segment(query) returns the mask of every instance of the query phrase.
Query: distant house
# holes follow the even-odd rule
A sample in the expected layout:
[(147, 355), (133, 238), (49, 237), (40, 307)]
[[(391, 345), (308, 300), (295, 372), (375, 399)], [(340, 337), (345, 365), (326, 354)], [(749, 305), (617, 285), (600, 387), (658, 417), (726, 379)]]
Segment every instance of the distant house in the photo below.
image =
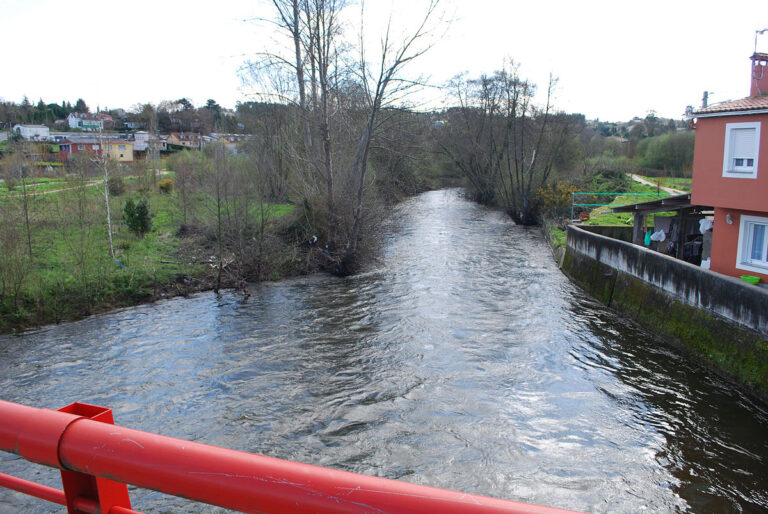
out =
[(715, 206), (710, 269), (731, 276), (754, 275), (768, 282), (768, 54), (756, 53), (752, 56), (750, 97), (718, 104), (692, 111), (696, 132), (693, 170), (692, 203)]
[(62, 161), (68, 161), (75, 155), (82, 153), (86, 153), (92, 156), (102, 156), (102, 145), (98, 139), (78, 139), (76, 140), (66, 140), (58, 143), (58, 151), (57, 158)]
[(137, 152), (145, 152), (151, 147), (159, 151), (167, 151), (167, 144), (165, 140), (157, 136), (150, 136), (147, 131), (138, 131), (133, 136), (133, 149)]
[(69, 114), (67, 121), (71, 129), (78, 129), (86, 131), (96, 131), (104, 128), (103, 120), (98, 119), (93, 115), (89, 113), (84, 113), (74, 112)]
[(104, 140), (104, 146), (108, 157), (113, 160), (119, 162), (133, 162), (134, 158), (133, 151), (133, 142), (125, 140), (114, 139)]
[(172, 132), (168, 137), (167, 144), (170, 145), (192, 148), (199, 148), (201, 145), (201, 138), (200, 134), (179, 132)]
[(49, 139), (50, 135), (50, 131), (48, 127), (41, 125), (26, 125), (18, 124), (13, 127), (13, 132), (25, 140), (36, 141), (45, 141)]
[(115, 122), (112, 116), (105, 112), (99, 112), (93, 117), (100, 122), (104, 130), (114, 130)]
[(124, 128), (130, 130), (144, 129), (146, 124), (146, 123), (140, 120), (132, 120), (124, 119), (123, 124)]
[(237, 152), (237, 147), (239, 143), (246, 141), (252, 138), (252, 136), (245, 134), (219, 133), (211, 133), (210, 136), (203, 136), (203, 140), (204, 144), (217, 142), (224, 144), (225, 147), (233, 152)]

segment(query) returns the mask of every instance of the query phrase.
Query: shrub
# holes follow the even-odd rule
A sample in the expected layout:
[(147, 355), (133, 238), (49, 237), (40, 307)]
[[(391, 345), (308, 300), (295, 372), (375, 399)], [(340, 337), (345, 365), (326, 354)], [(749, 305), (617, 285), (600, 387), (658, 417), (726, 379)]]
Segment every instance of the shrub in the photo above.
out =
[(572, 203), (572, 198), (571, 193), (578, 191), (579, 188), (571, 184), (566, 184), (558, 183), (556, 184), (548, 184), (538, 190), (535, 198), (539, 206), (540, 211), (543, 215), (554, 218), (570, 216), (570, 211)]
[(125, 186), (122, 176), (110, 176), (108, 179), (108, 188), (109, 194), (115, 196), (119, 196), (123, 194), (125, 190)]
[(161, 180), (158, 184), (159, 191), (166, 194), (170, 194), (172, 192), (173, 188), (173, 179), (169, 178), (168, 178)]
[(129, 229), (141, 237), (151, 229), (151, 215), (149, 211), (149, 207), (148, 200), (143, 196), (137, 203), (131, 199), (127, 200), (123, 210), (124, 219)]

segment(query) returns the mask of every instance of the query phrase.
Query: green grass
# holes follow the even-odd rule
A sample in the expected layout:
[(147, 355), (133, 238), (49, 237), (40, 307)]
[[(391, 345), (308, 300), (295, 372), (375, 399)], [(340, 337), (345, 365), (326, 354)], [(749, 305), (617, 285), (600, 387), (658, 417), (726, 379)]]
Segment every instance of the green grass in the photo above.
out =
[[(27, 194), (30, 195), (74, 187), (76, 187), (75, 184), (64, 179), (52, 178), (36, 178), (26, 182)], [(22, 196), (22, 185), (20, 181), (16, 181), (13, 191), (9, 191), (7, 182), (0, 185), (0, 200), (4, 197), (18, 197)], [(91, 180), (99, 181), (98, 177)]]
[[(613, 213), (610, 208), (621, 206), (650, 201), (663, 197), (670, 196), (669, 193), (662, 191), (658, 196), (636, 195), (629, 194), (617, 196), (609, 205), (593, 208), (590, 212), (590, 219), (584, 222), (585, 224), (594, 225), (631, 225), (633, 217), (631, 213)], [(656, 187), (648, 186), (643, 184), (635, 183), (632, 188), (632, 193), (648, 193), (657, 194)], [(652, 223), (654, 215), (650, 215), (648, 223)]]
[(549, 227), (550, 234), (553, 246), (556, 248), (565, 248), (567, 241), (567, 235), (566, 231), (559, 228), (554, 224), (551, 224)]
[(638, 176), (655, 184), (658, 180), (661, 187), (667, 187), (677, 189), (686, 192), (691, 192), (692, 178), (670, 177), (652, 177)]
[[(141, 238), (132, 232), (121, 222), (123, 206), (128, 199), (141, 197), (134, 180), (126, 180), (129, 189), (122, 196), (110, 196), (110, 206), (115, 257), (110, 256), (102, 184), (36, 196), (29, 205), (32, 229), (33, 259), (31, 263), (27, 260), (26, 234), (19, 197), (0, 194), (0, 221), (12, 224), (18, 236), (14, 253), (10, 249), (0, 256), (0, 268), (10, 264), (13, 255), (20, 255), (28, 267), (18, 296), (14, 298), (7, 290), (0, 292), (0, 332), (17, 327), (76, 318), (82, 315), (116, 306), (129, 305), (157, 295), (159, 290), (176, 286), (178, 276), (200, 276), (208, 268), (181, 253), (182, 246), (196, 243), (176, 237), (182, 221), (176, 191), (166, 194), (153, 191), (147, 194), (152, 218), (152, 230)], [(290, 213), (294, 207), (289, 204), (269, 204), (269, 220), (275, 220)], [(58, 188), (69, 183), (50, 179), (38, 179), (38, 192), (42, 187)], [(200, 207), (197, 211), (203, 215), (202, 224), (216, 218), (214, 212)]]

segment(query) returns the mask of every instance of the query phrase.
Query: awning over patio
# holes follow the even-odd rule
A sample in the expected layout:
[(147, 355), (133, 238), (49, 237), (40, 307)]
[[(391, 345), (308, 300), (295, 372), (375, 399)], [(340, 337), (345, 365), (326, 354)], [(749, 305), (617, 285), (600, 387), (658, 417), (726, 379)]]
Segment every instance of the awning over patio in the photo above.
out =
[(612, 212), (617, 213), (632, 213), (642, 215), (646, 215), (661, 212), (686, 210), (686, 214), (695, 213), (699, 213), (707, 211), (713, 211), (713, 207), (697, 205), (691, 203), (691, 193), (684, 194), (666, 197), (650, 201), (611, 208)]
[[(648, 215), (665, 212), (674, 212), (676, 216), (657, 218), (654, 222), (655, 229), (663, 228), (671, 236), (664, 245), (652, 244), (653, 249), (693, 262), (702, 254), (701, 245), (701, 237), (698, 237), (698, 221), (713, 211), (714, 207), (691, 204), (691, 192), (679, 195), (665, 197), (650, 201), (610, 208), (615, 213), (632, 213), (634, 217), (632, 242), (638, 245), (646, 245), (645, 234), (648, 229), (647, 223)], [(694, 246), (695, 252), (686, 246)], [(695, 259), (689, 254), (696, 254)]]

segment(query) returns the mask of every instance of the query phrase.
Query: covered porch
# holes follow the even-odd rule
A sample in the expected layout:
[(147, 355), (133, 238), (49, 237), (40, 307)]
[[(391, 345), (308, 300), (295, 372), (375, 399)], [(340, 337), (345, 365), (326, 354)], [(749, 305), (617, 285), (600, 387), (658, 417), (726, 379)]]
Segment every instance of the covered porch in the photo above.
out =
[[(634, 244), (649, 247), (660, 252), (697, 265), (709, 258), (712, 230), (706, 228), (707, 223), (703, 222), (705, 229), (703, 234), (701, 220), (713, 217), (714, 207), (691, 204), (691, 193), (687, 193), (634, 204), (611, 208), (613, 213), (632, 213), (634, 218), (632, 240)], [(653, 224), (649, 225), (649, 215), (674, 212), (674, 216), (654, 216)], [(649, 229), (654, 237), (650, 244), (648, 234)]]

